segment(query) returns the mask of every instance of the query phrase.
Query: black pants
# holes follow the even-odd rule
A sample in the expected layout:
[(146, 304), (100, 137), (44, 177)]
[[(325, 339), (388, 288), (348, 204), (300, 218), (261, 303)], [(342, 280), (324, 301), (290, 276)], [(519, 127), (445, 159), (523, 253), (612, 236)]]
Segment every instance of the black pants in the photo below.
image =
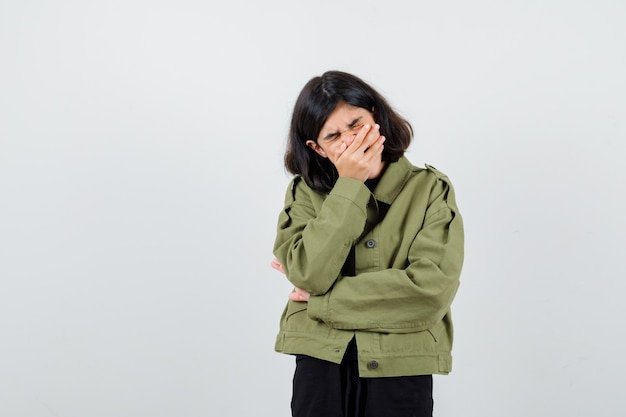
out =
[(432, 389), (432, 375), (376, 378), (359, 378), (356, 352), (352, 342), (351, 347), (340, 365), (303, 355), (296, 355), (296, 368), (293, 382), (292, 417), (432, 417), (433, 406)]

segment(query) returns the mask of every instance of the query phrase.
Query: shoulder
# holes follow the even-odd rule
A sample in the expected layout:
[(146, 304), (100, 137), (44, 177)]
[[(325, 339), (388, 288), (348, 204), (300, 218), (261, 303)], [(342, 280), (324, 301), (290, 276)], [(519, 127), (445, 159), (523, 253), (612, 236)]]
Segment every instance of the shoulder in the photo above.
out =
[(445, 201), (447, 206), (454, 211), (458, 213), (458, 207), (456, 199), (455, 191), (451, 181), (447, 175), (440, 171), (430, 165), (426, 164), (426, 168), (442, 183), (443, 195)]
[(447, 174), (429, 164), (424, 164), (424, 168), (414, 167), (414, 175), (417, 177), (422, 177), (430, 187), (431, 198), (432, 202), (438, 200), (448, 206), (455, 207), (456, 209), (456, 201), (454, 188), (450, 179)]
[(429, 164), (425, 164), (425, 170), (429, 172), (435, 176), (437, 178), (442, 180), (449, 181), (449, 179), (447, 175), (433, 166)]
[(437, 178), (443, 179), (447, 179), (449, 177), (444, 173), (437, 169), (432, 165), (425, 163), (423, 168), (412, 163), (406, 156), (401, 156), (398, 161), (392, 163), (392, 166), (398, 166), (394, 171), (398, 173), (402, 172), (404, 176), (405, 175), (411, 176), (420, 175), (426, 176), (433, 175)]
[(285, 195), (285, 204), (288, 205), (295, 203), (299, 203), (310, 204), (311, 200), (318, 198), (320, 194), (307, 185), (305, 179), (300, 175), (295, 175), (288, 184), (287, 189)]
[(429, 164), (425, 163), (423, 168), (418, 166), (412, 165), (412, 176), (420, 178), (429, 182), (436, 183), (440, 183), (443, 185), (451, 186), (452, 184), (450, 179), (447, 174)]

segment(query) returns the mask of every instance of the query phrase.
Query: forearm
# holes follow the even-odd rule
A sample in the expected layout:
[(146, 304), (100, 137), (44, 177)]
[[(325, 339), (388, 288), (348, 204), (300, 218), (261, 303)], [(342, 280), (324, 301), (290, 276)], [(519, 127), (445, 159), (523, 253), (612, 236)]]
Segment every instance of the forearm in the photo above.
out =
[(314, 201), (307, 200), (305, 196), (297, 196), (298, 190), (295, 191), (292, 201), (288, 196), (285, 209), (281, 212), (274, 249), (274, 255), (283, 265), (287, 278), (297, 287), (314, 294), (325, 294), (340, 275), (340, 272), (354, 242), (362, 232), (366, 221), (366, 208), (370, 193), (363, 184), (351, 179), (340, 178), (331, 192), (319, 205)]
[(309, 301), (308, 313), (311, 318), (323, 321), (332, 327), (340, 329), (367, 330), (395, 333), (419, 331), (430, 328), (447, 313), (458, 288), (463, 259), (463, 228), (460, 216), (450, 210), (443, 210), (434, 215), (427, 227), (418, 234), (408, 255), (408, 266), (404, 269), (392, 268), (358, 274), (352, 277), (345, 277), (336, 282), (331, 291), (322, 296), (312, 296)]
[(430, 328), (444, 317), (449, 309), (458, 287), (458, 279), (437, 274), (436, 278), (431, 275), (433, 281), (423, 286), (417, 284), (402, 270), (387, 270), (383, 273), (367, 273), (339, 280), (330, 292), (322, 296), (313, 296), (309, 299), (308, 314), (312, 319), (322, 320), (332, 328), (352, 330), (367, 330), (392, 333), (400, 333), (420, 331)]

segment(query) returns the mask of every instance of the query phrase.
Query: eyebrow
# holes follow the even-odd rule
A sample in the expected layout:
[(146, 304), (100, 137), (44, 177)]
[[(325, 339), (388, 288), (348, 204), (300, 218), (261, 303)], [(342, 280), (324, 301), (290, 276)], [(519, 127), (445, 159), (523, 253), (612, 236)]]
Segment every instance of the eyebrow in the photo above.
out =
[[(347, 129), (349, 130), (353, 128), (353, 127), (361, 121), (362, 117), (363, 116), (361, 116), (354, 119), (347, 125)], [(336, 132), (331, 132), (326, 135), (323, 139), (326, 140), (330, 139), (333, 137), (337, 136), (341, 133), (343, 133), (344, 132), (334, 131)]]

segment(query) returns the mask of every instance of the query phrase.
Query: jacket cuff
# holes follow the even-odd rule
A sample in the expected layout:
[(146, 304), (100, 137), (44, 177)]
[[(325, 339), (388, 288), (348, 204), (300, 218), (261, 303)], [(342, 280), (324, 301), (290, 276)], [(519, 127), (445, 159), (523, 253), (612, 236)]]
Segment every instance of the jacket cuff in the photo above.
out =
[(326, 316), (328, 293), (327, 294), (316, 296), (311, 295), (308, 301), (307, 312), (309, 318), (314, 320), (321, 321), (326, 321)]
[(369, 190), (363, 182), (347, 177), (339, 177), (329, 195), (342, 197), (351, 201), (356, 205), (364, 209), (369, 201), (371, 194)]

